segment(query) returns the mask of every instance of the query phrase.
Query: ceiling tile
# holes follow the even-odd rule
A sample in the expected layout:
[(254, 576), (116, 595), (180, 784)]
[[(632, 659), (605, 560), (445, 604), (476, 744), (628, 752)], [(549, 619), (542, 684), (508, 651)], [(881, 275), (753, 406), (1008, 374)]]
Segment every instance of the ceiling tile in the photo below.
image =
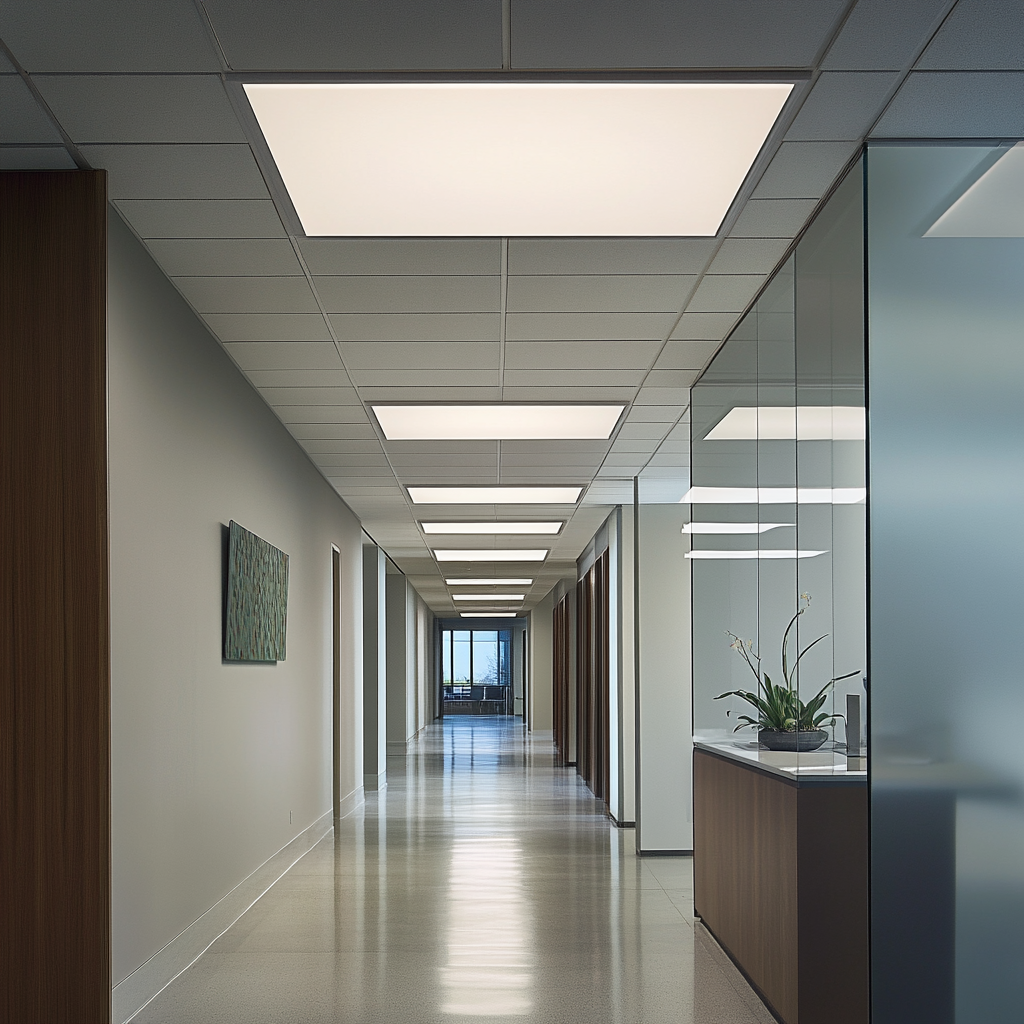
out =
[(433, 314), (331, 314), (330, 321), (340, 341), (498, 341), (500, 333), (498, 314), (480, 313), (437, 313)]
[(857, 144), (850, 142), (783, 142), (752, 194), (754, 199), (791, 198), (821, 198), (832, 184), (857, 150)]
[(674, 424), (679, 418), (683, 411), (681, 407), (672, 405), (662, 406), (650, 405), (646, 406), (636, 406), (630, 409), (626, 422), (644, 422), (668, 424)]
[(356, 472), (367, 469), (373, 469), (382, 471), (373, 475), (394, 476), (382, 454), (362, 453), (332, 453), (328, 454), (316, 453), (311, 453), (312, 460), (320, 468), (339, 470), (352, 470)]
[(348, 376), (343, 369), (281, 369), (277, 370), (248, 370), (246, 376), (254, 386), (260, 389), (269, 388), (292, 388), (296, 389), (313, 388), (345, 388), (350, 384)]
[(82, 153), (94, 168), (108, 170), (110, 199), (266, 199), (270, 196), (249, 146), (238, 144), (181, 145), (131, 145), (81, 146)]
[(486, 238), (448, 239), (421, 238), (409, 239), (391, 239), (299, 238), (299, 246), (311, 273), (318, 276), (370, 275), (374, 276), (407, 275), (493, 276), (501, 273), (501, 240)]
[(1024, 34), (1022, 30), (1022, 10), (1018, 0), (960, 0), (950, 13), (916, 65), (919, 70), (1020, 70), (1024, 64)]
[(629, 384), (638, 385), (644, 377), (644, 371), (619, 369), (607, 370), (578, 369), (572, 370), (506, 369), (504, 377), (505, 384), (515, 386), (541, 385), (551, 387), (562, 385), (576, 385)]
[(303, 439), (300, 444), (309, 454), (353, 454), (380, 455), (382, 449), (379, 441), (375, 439), (363, 440), (339, 439)]
[(601, 275), (571, 276), (541, 275), (509, 277), (508, 285), (507, 310), (511, 312), (678, 312), (696, 281), (694, 275)]
[(424, 5), (413, 0), (376, 0), (372, 3), (322, 3), (306, 0), (285, 4), (247, 0), (204, 0), (220, 42), (234, 70), (251, 69), (280, 71), (370, 69), (424, 69), (501, 68), (502, 56), (500, 0), (448, 0), (443, 4)]
[(676, 312), (664, 313), (509, 313), (506, 318), (506, 338), (510, 341), (605, 340), (641, 339), (650, 340), (663, 339), (671, 328), (677, 316)]
[(720, 340), (725, 338), (735, 323), (738, 317), (738, 313), (722, 312), (712, 313), (684, 313), (672, 335), (672, 340)]
[(473, 387), (484, 386), (495, 386), (497, 370), (433, 369), (390, 369), (386, 370), (352, 369), (351, 374), (354, 382), (360, 387), (393, 387), (412, 386), (423, 387), (432, 385)]
[(1024, 137), (1024, 73), (992, 72), (971, 73), (951, 72), (946, 73), (914, 72), (903, 85), (873, 132), (872, 137), (902, 138), (906, 137), (947, 138)]
[(503, 392), (504, 400), (512, 402), (587, 402), (630, 401), (636, 391), (636, 386), (630, 385), (577, 387), (565, 386), (548, 387), (540, 386), (509, 386), (507, 380)]
[(730, 233), (731, 237), (772, 237), (791, 238), (798, 234), (810, 218), (817, 205), (817, 199), (774, 199), (756, 200), (752, 199), (746, 203), (735, 225)]
[(0, 145), (23, 144), (61, 145), (62, 138), (21, 77), (17, 75), (0, 75), (0, 108), (3, 112), (0, 122)]
[(137, 234), (143, 238), (283, 238), (285, 232), (272, 201), (268, 200), (120, 200), (115, 205)]
[(284, 406), (274, 405), (274, 411), (285, 424), (313, 423), (336, 424), (367, 423), (368, 419), (366, 412), (361, 405), (298, 405)]
[(506, 342), (505, 355), (505, 369), (543, 368), (570, 369), (580, 367), (591, 369), (648, 369), (662, 343), (657, 341), (601, 341), (579, 342), (552, 341), (532, 342), (511, 342)]
[(521, 68), (600, 68), (803, 67), (811, 64), (845, 6), (842, 0), (776, 0), (770, 3), (747, 0), (719, 0), (715, 4), (617, 0), (516, 0), (512, 8), (512, 65)]
[(377, 435), (372, 425), (364, 419), (363, 422), (349, 422), (335, 423), (301, 422), (288, 424), (289, 432), (298, 439), (358, 439), (371, 440), (376, 439)]
[(242, 143), (246, 140), (218, 75), (60, 75), (56, 76), (36, 75), (33, 81), (69, 136), (77, 143)]
[[(500, 401), (502, 397), (500, 387), (495, 383), (490, 386), (475, 387), (421, 386), (396, 387), (378, 386), (363, 386), (360, 390), (361, 397), (368, 403), (377, 401), (384, 402), (483, 402)], [(491, 379), (496, 382), (497, 376), (495, 372)]]
[(656, 369), (649, 372), (645, 381), (645, 386), (643, 391), (667, 388), (690, 388), (701, 372), (697, 370), (666, 370)]
[[(666, 345), (655, 364), (655, 370), (698, 370), (703, 368), (719, 346), (719, 342), (701, 341), (670, 341)], [(676, 406), (677, 402), (667, 403)]]
[(313, 370), (318, 369), (343, 370), (343, 365), (333, 342), (245, 342), (225, 344), (225, 348), (243, 370)]
[(308, 405), (325, 405), (336, 406), (345, 405), (362, 407), (359, 397), (354, 388), (341, 386), (278, 386), (276, 387), (259, 387), (260, 392), (266, 401), (273, 406)]
[(510, 238), (508, 248), (509, 275), (636, 275), (647, 274), (692, 275), (702, 271), (715, 246), (714, 239), (644, 238)]
[(495, 441), (465, 440), (427, 442), (421, 441), (385, 441), (385, 447), (389, 454), (396, 456), (407, 455), (414, 458), (433, 451), (454, 454), (496, 456), (497, 449)]
[(193, 3), (188, 0), (139, 0), (130, 4), (104, 4), (72, 0), (49, 0), (45, 3), (9, 3), (4, 6), (2, 32), (4, 40), (28, 72), (90, 73), (113, 72), (219, 72), (221, 68)]
[(687, 313), (706, 312), (743, 312), (767, 278), (767, 274), (753, 275), (708, 274), (702, 279), (701, 284), (687, 306)]
[(785, 254), (791, 243), (789, 239), (756, 239), (726, 238), (708, 271), (712, 275), (766, 275), (774, 270)]
[(0, 146), (0, 170), (73, 170), (77, 166), (69, 153), (62, 147), (20, 147)]
[(404, 370), (425, 369), (486, 369), (497, 372), (499, 358), (499, 347), (497, 342), (343, 342), (342, 355), (350, 371), (400, 369)]
[(668, 431), (669, 424), (661, 422), (626, 422), (619, 430), (617, 437), (624, 439), (636, 438), (641, 439), (662, 439)]
[(830, 70), (899, 70), (905, 68), (948, 10), (948, 0), (899, 0), (898, 4), (890, 0), (858, 0), (823, 62), (823, 67)]
[(653, 404), (677, 404), (684, 407), (689, 404), (690, 392), (688, 387), (659, 386), (659, 385), (645, 383), (645, 386), (640, 389), (634, 400), (634, 405)]
[(301, 276), (302, 270), (288, 239), (184, 239), (148, 239), (145, 244), (168, 276), (222, 276), (227, 275), (250, 276)]
[[(176, 277), (173, 282), (199, 313), (319, 313), (316, 301), (306, 279), (298, 277)], [(323, 338), (305, 340), (328, 340)]]
[(294, 341), (299, 342), (331, 341), (330, 334), (321, 314), (285, 313), (241, 313), (237, 314), (207, 313), (202, 317), (222, 342)]
[(500, 307), (500, 278), (496, 276), (409, 276), (380, 276), (316, 277), (315, 283), (319, 295), (327, 310), (332, 313), (456, 313), (497, 312)]
[(546, 441), (529, 440), (501, 441), (501, 449), (503, 457), (507, 454), (538, 455), (549, 453), (561, 453), (571, 455), (580, 454), (586, 456), (600, 456), (609, 449), (610, 441), (597, 439), (562, 439)]
[(899, 79), (898, 72), (831, 72), (820, 76), (786, 134), (786, 140), (793, 141), (835, 140), (854, 140), (863, 138), (883, 108), (884, 101)]

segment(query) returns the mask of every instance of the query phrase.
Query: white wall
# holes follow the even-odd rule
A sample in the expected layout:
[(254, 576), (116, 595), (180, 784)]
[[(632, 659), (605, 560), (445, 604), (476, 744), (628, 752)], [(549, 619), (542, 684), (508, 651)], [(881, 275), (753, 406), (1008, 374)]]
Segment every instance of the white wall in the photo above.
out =
[(552, 595), (550, 593), (529, 612), (528, 651), (528, 686), (527, 707), (528, 727), (531, 732), (551, 732), (553, 728), (553, 669), (552, 624), (553, 606)]
[[(341, 551), (342, 646), (340, 727), (343, 740), (341, 774), (345, 807), (355, 806), (362, 795), (362, 715), (361, 539), (360, 524), (225, 355), (116, 215), (111, 215), (109, 245), (109, 486), (111, 578), (113, 979), (116, 984), (180, 933), (258, 866), (332, 808), (332, 543)], [(290, 554), (287, 659), (277, 664), (222, 663), (224, 530), (231, 518)]]
[(693, 850), (692, 796), (692, 709), (690, 561), (684, 557), (688, 547), (688, 536), (681, 535), (684, 505), (640, 505), (637, 526), (639, 537), (639, 629), (636, 641), (639, 645), (638, 710), (637, 849), (644, 852)]
[(368, 543), (363, 546), (363, 644), (364, 786), (376, 790), (386, 783), (386, 678), (387, 666), (385, 585), (386, 573), (386, 555), (376, 544)]
[(408, 710), (408, 659), (409, 627), (408, 622), (409, 586), (405, 575), (394, 573), (386, 576), (386, 692), (387, 722), (386, 729), (387, 749), (389, 753), (404, 753), (408, 741), (412, 735)]

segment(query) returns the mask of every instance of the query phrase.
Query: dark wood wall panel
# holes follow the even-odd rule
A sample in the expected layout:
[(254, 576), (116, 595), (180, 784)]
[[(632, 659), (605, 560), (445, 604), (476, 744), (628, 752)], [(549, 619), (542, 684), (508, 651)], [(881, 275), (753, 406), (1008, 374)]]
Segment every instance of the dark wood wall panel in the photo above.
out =
[(2, 690), (0, 694), (0, 822), (0, 962), (4, 977), (0, 999), (0, 1021), (82, 1024), (108, 1021), (110, 1000), (109, 771), (109, 662), (106, 435), (106, 186), (104, 172), (0, 173), (0, 429), (2, 433), (0, 587)]

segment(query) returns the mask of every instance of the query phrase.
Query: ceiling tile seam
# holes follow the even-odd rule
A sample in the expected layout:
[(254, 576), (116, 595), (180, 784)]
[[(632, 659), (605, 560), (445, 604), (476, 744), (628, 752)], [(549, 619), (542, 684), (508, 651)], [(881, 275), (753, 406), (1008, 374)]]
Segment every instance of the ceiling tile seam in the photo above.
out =
[(858, 0), (848, 0), (846, 7), (836, 18), (832, 27), (826, 35), (812, 63), (815, 72), (814, 79), (817, 79), (821, 67), (828, 53), (840, 35), (857, 4)]
[(193, 4), (208, 40), (217, 57), (220, 64), (222, 73), (228, 73), (233, 70), (215, 27), (203, 0), (193, 0)]

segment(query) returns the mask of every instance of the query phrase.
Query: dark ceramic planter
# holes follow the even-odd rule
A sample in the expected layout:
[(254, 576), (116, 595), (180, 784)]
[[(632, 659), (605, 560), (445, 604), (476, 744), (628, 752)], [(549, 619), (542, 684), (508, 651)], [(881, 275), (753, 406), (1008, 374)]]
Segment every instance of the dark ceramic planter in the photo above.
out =
[(800, 751), (813, 751), (822, 746), (828, 737), (827, 731), (821, 730), (798, 731), (791, 732), (760, 729), (758, 733), (758, 738), (760, 745), (770, 750), (795, 752)]

